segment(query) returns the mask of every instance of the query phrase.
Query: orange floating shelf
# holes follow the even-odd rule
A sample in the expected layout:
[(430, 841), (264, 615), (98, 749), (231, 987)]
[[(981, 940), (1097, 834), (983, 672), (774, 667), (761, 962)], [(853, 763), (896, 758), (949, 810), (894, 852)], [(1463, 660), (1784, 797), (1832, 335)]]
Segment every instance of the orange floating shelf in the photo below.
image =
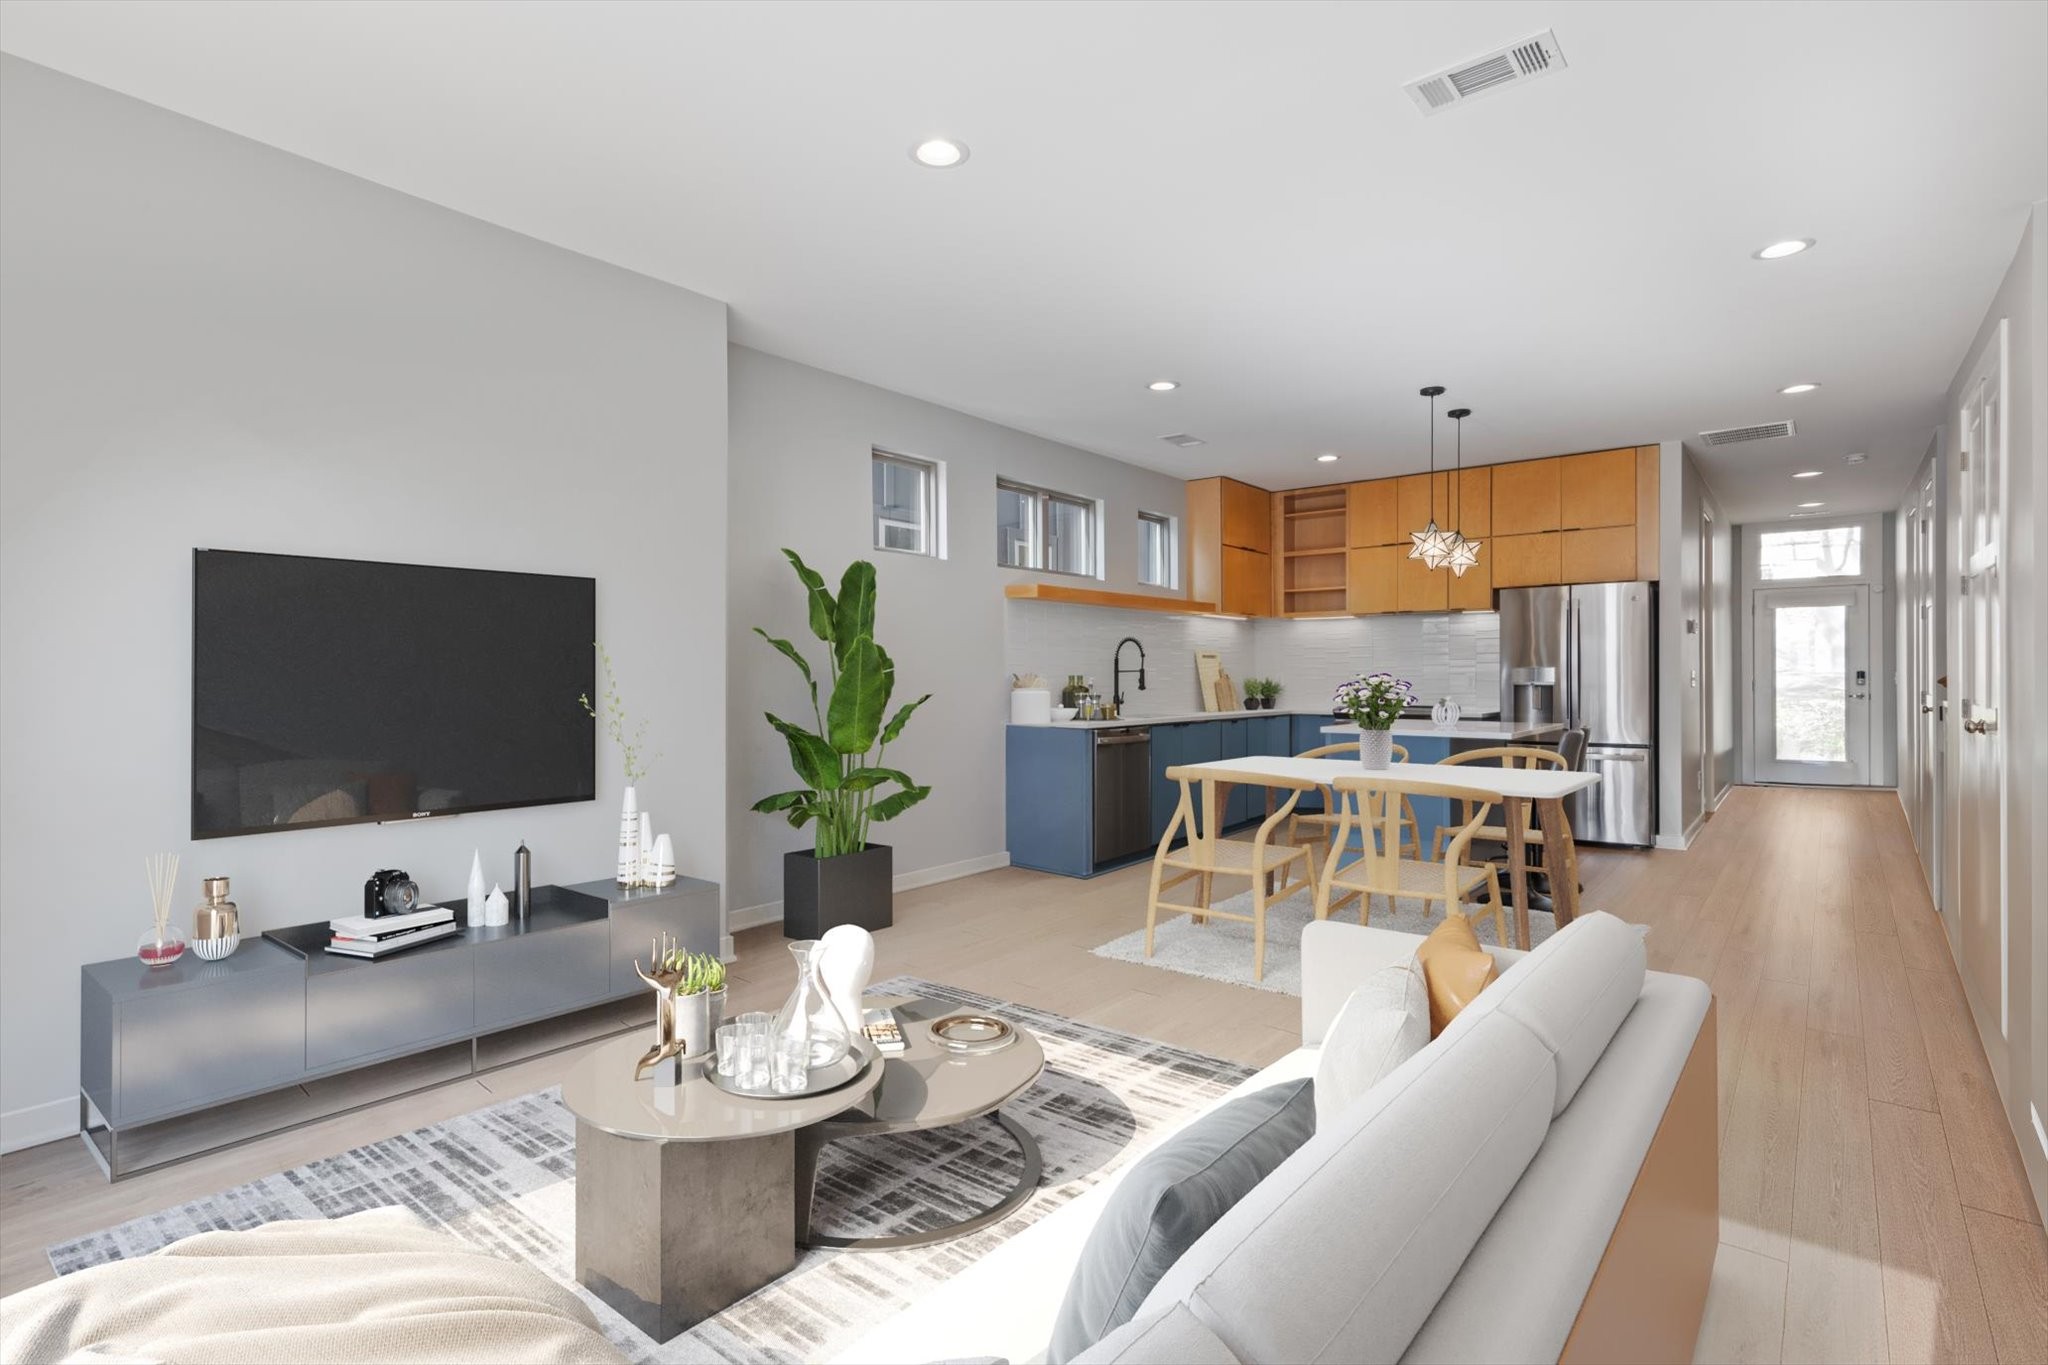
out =
[(1005, 596), (1011, 599), (1056, 602), (1077, 605), (1170, 613), (1191, 613), (1214, 614), (1218, 612), (1217, 604), (1192, 599), (1081, 588), (1052, 583), (1023, 582), (1005, 585)]

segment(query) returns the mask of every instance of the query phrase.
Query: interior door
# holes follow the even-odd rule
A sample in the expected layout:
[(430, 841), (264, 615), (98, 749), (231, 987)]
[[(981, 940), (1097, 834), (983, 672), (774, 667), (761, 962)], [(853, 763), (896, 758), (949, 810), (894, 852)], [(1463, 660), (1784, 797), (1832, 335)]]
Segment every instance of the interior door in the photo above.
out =
[(1866, 786), (1870, 780), (1870, 718), (1872, 693), (1868, 644), (1869, 610), (1867, 585), (1762, 590), (1755, 594), (1755, 684), (1757, 696), (1753, 770), (1759, 782)]
[(1958, 420), (1960, 625), (1958, 774), (1963, 845), (1958, 850), (1961, 957), (1966, 981), (1981, 1010), (1995, 1010), (2001, 1038), (2009, 1028), (2007, 890), (2005, 884), (2004, 744), (1998, 726), (2004, 668), (2002, 550), (2006, 454), (2007, 334), (2004, 321), (1974, 365)]
[(1935, 551), (1936, 509), (1935, 478), (1931, 469), (1920, 483), (1907, 523), (1908, 590), (1906, 606), (1908, 693), (1904, 709), (1911, 759), (1911, 786), (1904, 794), (1913, 822), (1916, 845), (1928, 886), (1936, 891), (1939, 905), (1941, 823), (1938, 789), (1940, 731), (1937, 706), (1938, 646), (1935, 630), (1939, 567)]

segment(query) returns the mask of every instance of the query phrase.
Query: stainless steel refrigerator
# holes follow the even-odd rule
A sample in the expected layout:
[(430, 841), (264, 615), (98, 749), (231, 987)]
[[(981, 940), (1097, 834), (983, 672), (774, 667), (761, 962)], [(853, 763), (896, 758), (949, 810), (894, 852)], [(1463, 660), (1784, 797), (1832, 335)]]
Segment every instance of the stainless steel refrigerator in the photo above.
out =
[(1600, 784), (1573, 798), (1568, 808), (1575, 837), (1585, 841), (1643, 847), (1654, 843), (1656, 798), (1655, 705), (1656, 586), (1651, 582), (1504, 589), (1498, 593), (1502, 717), (1558, 723), (1587, 730), (1587, 769), (1601, 776)]

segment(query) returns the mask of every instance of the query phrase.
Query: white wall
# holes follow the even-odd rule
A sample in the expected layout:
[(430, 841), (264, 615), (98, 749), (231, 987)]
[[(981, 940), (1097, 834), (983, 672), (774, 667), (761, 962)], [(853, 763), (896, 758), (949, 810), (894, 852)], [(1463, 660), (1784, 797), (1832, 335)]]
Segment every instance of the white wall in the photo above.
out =
[[(2008, 324), (2007, 484), (2004, 499), (2005, 529), (2000, 561), (2004, 598), (2005, 694), (1998, 718), (2005, 745), (2004, 801), (2007, 903), (2006, 986), (2009, 1014), (2001, 1031), (1998, 1006), (1965, 969), (1961, 974), (2038, 1206), (2048, 1215), (2048, 1150), (2041, 1135), (2048, 1122), (2048, 829), (2048, 618), (2041, 543), (2048, 530), (2048, 200), (2035, 203), (2011, 264), (1977, 334), (1961, 355), (1945, 402), (1950, 424), (1943, 434), (1943, 468), (1953, 479), (1960, 436), (1952, 416), (1960, 411), (1970, 368), (2003, 318)], [(1968, 740), (1960, 734), (1962, 690), (1949, 693), (1945, 800), (1959, 801), (1956, 769)], [(1947, 611), (1946, 642), (1951, 667), (1958, 656), (1962, 610)], [(1955, 603), (1955, 554), (1944, 560), (1948, 601)], [(1954, 841), (1958, 862), (1971, 854)], [(1952, 825), (1965, 838), (1975, 831)]]
[[(1681, 847), (1734, 778), (1731, 629), (1734, 568), (1732, 529), (1694, 459), (1678, 442), (1660, 446), (1659, 718), (1659, 843)], [(1712, 534), (1712, 583), (1702, 575), (1701, 543), (1704, 535)], [(1705, 776), (1710, 750), (1717, 761), (1711, 784)], [(1716, 714), (1701, 714), (1706, 705)]]
[[(730, 352), (731, 475), (729, 716), (730, 904), (748, 913), (742, 924), (780, 910), (783, 852), (809, 846), (810, 834), (746, 809), (758, 798), (793, 785), (785, 744), (762, 720), (763, 709), (798, 716), (808, 705), (794, 668), (750, 632), (756, 624), (815, 651), (805, 625), (802, 595), (779, 549), (792, 548), (835, 583), (848, 562), (865, 557), (878, 565), (878, 640), (895, 660), (897, 696), (934, 695), (890, 753), (890, 763), (935, 788), (931, 799), (873, 833), (892, 847), (898, 877), (1005, 861), (1003, 739), (1008, 710), (1003, 586), (1011, 581), (1077, 581), (1004, 569), (995, 562), (995, 481), (1006, 476), (1105, 502), (1106, 576), (1081, 586), (1137, 592), (1137, 512), (1144, 510), (1185, 520), (1184, 482), (737, 345)], [(944, 560), (877, 550), (871, 539), (870, 451), (876, 447), (946, 463), (948, 555)], [(1099, 662), (1077, 659), (1073, 668), (1093, 668), (1107, 684), (1107, 655)]]
[(0, 347), (7, 383), (0, 438), (0, 1145), (16, 1146), (68, 1132), (75, 1119), (78, 968), (129, 953), (149, 919), (142, 856), (181, 850), (178, 915), (188, 917), (202, 874), (228, 874), (250, 931), (353, 911), (371, 869), (407, 867), (430, 895), (461, 895), (472, 847), (509, 880), (510, 850), (524, 837), (542, 882), (592, 879), (610, 869), (621, 781), (615, 754), (602, 750), (596, 803), (189, 843), (190, 555), (200, 545), (596, 576), (600, 629), (661, 759), (643, 792), (692, 875), (724, 876), (725, 322), (722, 304), (546, 245), (12, 58), (0, 58)]

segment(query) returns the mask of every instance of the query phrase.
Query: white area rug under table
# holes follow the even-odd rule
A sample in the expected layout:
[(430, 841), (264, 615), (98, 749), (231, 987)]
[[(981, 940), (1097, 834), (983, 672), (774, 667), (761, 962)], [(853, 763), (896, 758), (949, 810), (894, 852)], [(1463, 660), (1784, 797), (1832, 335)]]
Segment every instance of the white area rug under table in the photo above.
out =
[[(1253, 979), (1254, 928), (1247, 922), (1212, 918), (1199, 925), (1186, 913), (1159, 920), (1152, 957), (1144, 956), (1145, 931), (1142, 926), (1091, 950), (1098, 956), (1299, 997), (1302, 991), (1300, 940), (1303, 928), (1313, 919), (1313, 894), (1305, 889), (1267, 906), (1265, 972), (1263, 979)], [(1426, 903), (1418, 899), (1373, 897), (1369, 922), (1373, 927), (1425, 934), (1443, 922), (1444, 906), (1441, 901)], [(1531, 947), (1547, 939), (1556, 928), (1551, 912), (1533, 910), (1529, 915)], [(1253, 907), (1250, 890), (1216, 902), (1217, 908), (1249, 916)], [(1492, 917), (1488, 913), (1472, 921), (1482, 943), (1496, 943)], [(1332, 913), (1331, 918), (1357, 924), (1360, 909), (1356, 901)], [(1514, 913), (1511, 907), (1504, 911), (1511, 943)]]
[[(1045, 1164), (1037, 1194), (1007, 1219), (967, 1236), (923, 1247), (873, 1252), (813, 1250), (802, 1254), (794, 1271), (665, 1344), (644, 1335), (574, 1281), (575, 1123), (554, 1089), (520, 1096), (51, 1247), (48, 1259), (60, 1276), (120, 1258), (144, 1255), (199, 1231), (249, 1228), (284, 1219), (332, 1218), (375, 1206), (404, 1205), (435, 1226), (498, 1255), (533, 1265), (576, 1291), (592, 1309), (608, 1337), (631, 1360), (653, 1362), (800, 1361), (827, 1360), (990, 1249), (1097, 1183), (1163, 1126), (1222, 1095), (1253, 1073), (1231, 1062), (953, 988), (902, 976), (871, 987), (878, 994), (932, 997), (1009, 1019), (1038, 1036), (1048, 1060), (1040, 1080), (1003, 1110), (1033, 1133)], [(958, 1222), (995, 1202), (1015, 1184), (1021, 1161), (1013, 1140), (990, 1118), (954, 1127), (832, 1143), (820, 1162), (816, 1219), (819, 1229), (846, 1236), (882, 1235)]]

